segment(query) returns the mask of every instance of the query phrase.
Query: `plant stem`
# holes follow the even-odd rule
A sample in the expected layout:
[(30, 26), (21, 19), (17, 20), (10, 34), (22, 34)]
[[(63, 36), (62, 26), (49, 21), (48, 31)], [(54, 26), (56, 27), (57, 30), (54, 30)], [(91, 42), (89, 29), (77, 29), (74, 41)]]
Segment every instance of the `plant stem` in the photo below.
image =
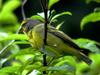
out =
[[(47, 45), (47, 33), (48, 27), (47, 29), (48, 21), (48, 1), (46, 0), (41, 0), (41, 4), (44, 14), (45, 18), (44, 27), (44, 32), (43, 45), (42, 49), (45, 51), (45, 45)], [(46, 58), (46, 54), (44, 54), (43, 57), (43, 66), (47, 66)], [(46, 74), (46, 71), (43, 71), (43, 74)]]
[(21, 11), (23, 19), (24, 21), (26, 18), (26, 17), (24, 9), (24, 5), (26, 4), (27, 0), (23, 0), (25, 1), (22, 1), (21, 7)]

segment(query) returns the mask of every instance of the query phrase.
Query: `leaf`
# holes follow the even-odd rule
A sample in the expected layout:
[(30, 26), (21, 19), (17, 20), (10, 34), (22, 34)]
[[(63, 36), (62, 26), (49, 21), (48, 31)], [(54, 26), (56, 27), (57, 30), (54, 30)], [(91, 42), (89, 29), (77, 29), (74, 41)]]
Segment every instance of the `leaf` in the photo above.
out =
[[(38, 15), (44, 19), (45, 18), (44, 13), (45, 12), (40, 12), (42, 13), (37, 13), (37, 15)], [(50, 14), (49, 15), (50, 11), (46, 12), (48, 13), (48, 18)]]
[(55, 14), (56, 16), (56, 11), (55, 10), (51, 10), (49, 14), (51, 15), (49, 15), (49, 19), (50, 21)]
[(52, 6), (53, 5), (59, 1), (60, 0), (49, 0), (48, 8), (50, 9)]
[(4, 38), (8, 36), (8, 34), (3, 32), (0, 32), (0, 41), (4, 39)]
[(76, 67), (76, 63), (77, 63), (73, 57), (71, 56), (65, 56), (63, 57), (59, 59), (58, 58), (58, 63), (54, 66), (60, 66), (64, 64), (69, 64), (74, 67)]
[(73, 75), (72, 73), (73, 73), (77, 70), (74, 68), (77, 68), (73, 66), (68, 63), (63, 63), (63, 64), (59, 66), (56, 66), (48, 67), (49, 72), (50, 71), (55, 71), (60, 72), (57, 74), (58, 75), (60, 74), (59, 73), (61, 73), (60, 75), (67, 75), (66, 73), (71, 73)]
[(56, 28), (58, 31), (64, 22), (62, 22), (56, 26)]
[(6, 37), (2, 38), (0, 38), (0, 41), (4, 41), (11, 40), (27, 40), (27, 36), (23, 34), (8, 34)]
[(81, 38), (74, 40), (76, 44), (82, 48), (85, 48), (90, 50), (91, 52), (96, 53), (100, 53), (100, 50), (97, 46), (98, 43), (95, 41), (87, 39)]
[(24, 49), (16, 53), (11, 55), (8, 57), (7, 56), (7, 60), (9, 60), (17, 56), (24, 55), (33, 54), (33, 56), (35, 52), (34, 49), (30, 48), (26, 48), (28, 49)]
[(15, 14), (13, 12), (20, 4), (20, 0), (9, 0), (8, 2), (7, 0), (5, 4), (4, 4), (2, 9), (0, 13), (0, 21), (1, 25), (2, 23), (7, 24), (16, 24), (17, 22), (17, 18)]
[(95, 2), (100, 3), (100, 0), (86, 0), (86, 3)]
[(75, 67), (73, 67), (70, 65), (64, 65), (62, 66), (58, 66), (50, 67), (47, 69), (51, 71), (64, 70), (73, 71)]
[(0, 9), (1, 11), (2, 3), (4, 1), (0, 0)]
[(90, 57), (93, 61), (93, 63), (91, 65), (91, 72), (90, 70), (91, 74), (89, 75), (93, 75), (100, 74), (100, 69), (99, 71), (100, 67), (100, 54), (91, 54)]
[(44, 18), (39, 15), (34, 15), (30, 18), (33, 19), (34, 19), (44, 22)]
[(33, 70), (32, 72), (27, 75), (38, 75), (40, 72), (37, 70)]
[(72, 13), (70, 12), (63, 12), (59, 14), (58, 14), (53, 17), (52, 18), (50, 22), (50, 25), (53, 21), (54, 20), (59, 17), (65, 15), (72, 15)]
[(19, 5), (20, 7), (20, 0), (10, 0), (8, 1), (4, 4), (4, 5), (2, 9), (2, 12), (7, 12), (8, 13), (14, 11)]
[(87, 75), (86, 72), (87, 74), (90, 70), (90, 65), (85, 64), (87, 63), (82, 62), (76, 65), (78, 66), (76, 66), (77, 70), (76, 75)]
[(81, 25), (81, 29), (83, 29), (83, 28), (87, 23), (91, 22), (95, 22), (100, 21), (100, 12), (94, 12), (88, 15), (83, 18), (80, 25)]
[(1, 12), (0, 15), (0, 23), (3, 24), (1, 23), (8, 24), (16, 24), (17, 23), (17, 19), (16, 15), (11, 12)]
[(9, 67), (5, 67), (1, 69), (0, 70), (0, 75), (2, 73), (11, 74), (15, 75), (18, 71), (20, 67), (21, 66), (15, 66), (17, 67), (13, 66), (7, 66)]

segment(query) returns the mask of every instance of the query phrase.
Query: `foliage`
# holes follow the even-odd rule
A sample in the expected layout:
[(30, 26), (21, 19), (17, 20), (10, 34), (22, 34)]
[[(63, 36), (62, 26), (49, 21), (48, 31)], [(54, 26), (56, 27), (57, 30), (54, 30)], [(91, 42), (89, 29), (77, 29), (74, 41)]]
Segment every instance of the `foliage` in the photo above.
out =
[[(27, 40), (29, 39), (23, 34), (16, 34), (14, 33), (18, 28), (20, 24), (17, 17), (13, 12), (16, 8), (20, 6), (20, 0), (7, 0), (4, 4), (0, 4), (0, 40), (0, 75), (43, 75), (42, 72), (42, 71), (46, 70), (48, 74), (49, 75), (99, 75), (100, 73), (99, 68), (100, 70), (100, 56), (99, 51), (100, 53), (100, 47), (99, 43), (93, 40), (92, 40), (85, 38), (80, 38), (72, 40), (78, 45), (78, 46), (82, 48), (89, 49), (91, 53), (89, 54), (89, 58), (92, 59), (93, 63), (91, 65), (87, 65), (87, 64), (81, 61), (77, 61), (76, 57), (68, 56), (61, 57), (52, 61), (51, 62), (52, 58), (48, 56), (47, 57), (47, 62), (50, 63), (47, 67), (42, 66), (42, 58), (43, 54), (41, 54), (39, 50), (34, 49), (31, 47), (29, 42)], [(81, 22), (81, 27), (83, 30), (83, 28), (87, 23), (92, 22), (100, 21), (100, 12), (94, 12), (84, 17)], [(50, 19), (50, 23), (52, 23), (59, 20), (57, 18), (62, 16), (63, 15), (72, 15), (71, 12), (67, 11), (58, 14), (53, 10), (49, 12), (52, 15), (48, 18)], [(6, 45), (12, 40), (16, 39), (14, 40), (16, 40), (14, 43), (1, 54), (1, 49)], [(40, 20), (40, 21), (44, 22), (44, 17), (38, 14), (37, 15), (33, 15), (29, 18)], [(57, 0), (49, 0), (49, 9), (57, 2), (59, 1)], [(58, 25), (56, 25), (57, 27), (55, 28), (59, 29), (60, 27), (64, 22), (62, 22)], [(98, 1), (100, 0), (95, 0)], [(1, 8), (2, 6), (2, 10)], [(3, 0), (0, 0), (1, 1)]]
[(87, 23), (91, 22), (95, 22), (100, 21), (100, 11), (98, 12), (94, 12), (84, 17), (81, 22), (81, 29), (83, 29), (83, 28)]
[(100, 3), (100, 0), (86, 0), (86, 3), (95, 2)]

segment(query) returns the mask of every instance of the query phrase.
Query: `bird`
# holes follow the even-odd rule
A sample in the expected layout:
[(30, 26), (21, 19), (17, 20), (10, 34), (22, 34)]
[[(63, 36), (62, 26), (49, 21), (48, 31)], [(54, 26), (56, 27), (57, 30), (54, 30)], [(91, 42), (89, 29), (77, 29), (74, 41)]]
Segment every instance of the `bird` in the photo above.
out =
[(47, 49), (41, 51), (40, 48), (41, 49), (43, 46), (44, 40), (43, 42), (44, 34), (44, 23), (38, 20), (32, 19), (27, 19), (23, 21), (21, 25), (22, 25), (22, 28), (21, 29), (26, 36), (27, 34), (28, 39), (32, 46), (34, 48), (38, 50), (39, 50), (42, 52), (54, 58), (58, 58), (64, 56), (69, 55), (77, 57), (79, 60), (82, 60), (86, 63), (90, 65), (92, 62), (92, 61), (88, 56), (85, 51), (87, 51), (83, 48), (80, 48), (69, 36), (62, 31), (61, 31), (57, 29), (51, 25), (48, 24), (47, 27), (48, 31), (47, 29), (47, 43), (45, 47)]

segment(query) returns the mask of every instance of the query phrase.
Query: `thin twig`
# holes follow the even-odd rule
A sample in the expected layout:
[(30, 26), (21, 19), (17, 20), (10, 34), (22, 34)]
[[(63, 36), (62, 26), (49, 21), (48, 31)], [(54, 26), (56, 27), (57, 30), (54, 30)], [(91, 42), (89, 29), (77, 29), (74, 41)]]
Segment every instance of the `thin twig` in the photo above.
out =
[[(12, 45), (15, 40), (10, 41), (1, 51), (0, 49), (0, 55), (1, 57), (3, 53), (7, 51), (5, 50), (10, 46)], [(16, 33), (17, 34), (20, 32), (21, 26), (20, 26)]]
[(26, 4), (27, 0), (23, 0), (25, 1), (22, 1), (21, 7), (21, 11), (23, 19), (24, 21), (26, 18), (26, 17), (24, 9), (24, 5)]

